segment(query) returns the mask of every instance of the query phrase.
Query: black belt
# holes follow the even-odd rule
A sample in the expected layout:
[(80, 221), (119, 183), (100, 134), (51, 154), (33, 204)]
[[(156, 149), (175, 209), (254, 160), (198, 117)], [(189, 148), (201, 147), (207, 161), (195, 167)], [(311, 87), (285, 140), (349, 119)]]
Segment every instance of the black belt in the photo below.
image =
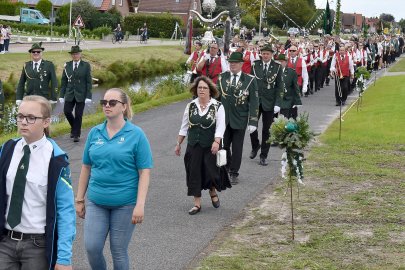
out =
[(31, 234), (14, 231), (6, 229), (4, 229), (3, 234), (9, 237), (13, 240), (20, 241), (22, 240), (35, 238), (43, 236), (44, 238), (45, 234)]

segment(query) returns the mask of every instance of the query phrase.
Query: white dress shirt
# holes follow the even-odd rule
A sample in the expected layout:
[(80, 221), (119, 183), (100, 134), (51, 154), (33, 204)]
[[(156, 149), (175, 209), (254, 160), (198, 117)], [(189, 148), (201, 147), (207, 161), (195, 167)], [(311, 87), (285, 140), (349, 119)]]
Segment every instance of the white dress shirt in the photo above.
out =
[(37, 70), (36, 71), (39, 71), (39, 68), (41, 64), (42, 60), (41, 58), (39, 61), (35, 62), (33, 60), (33, 66), (32, 66), (35, 71), (35, 64), (36, 62), (37, 64)]
[[(347, 53), (346, 53), (344, 57), (349, 57), (349, 65), (350, 75), (354, 76), (354, 66), (352, 57)], [(330, 72), (336, 72), (336, 56), (337, 54), (340, 58), (340, 54), (338, 53), (333, 56), (330, 68)]]
[[(31, 151), (28, 171), (26, 177), (27, 178), (22, 209), (21, 223), (14, 228), (15, 231), (26, 233), (45, 233), (46, 217), (46, 202), (47, 194), (48, 172), (50, 159), (53, 151), (53, 146), (44, 135), (40, 140), (29, 144), (30, 151)], [(28, 145), (23, 137), (16, 145), (13, 154), (6, 176), (7, 205), (5, 218), (7, 220), (14, 181), (19, 163), (24, 154), (23, 146)], [(5, 227), (11, 231), (11, 228), (6, 221)]]
[(78, 62), (73, 61), (73, 66), (72, 67), (73, 71), (74, 71), (76, 66), (77, 64), (77, 68), (78, 68), (80, 64), (80, 60), (76, 61)]
[[(210, 106), (213, 104), (217, 104), (219, 102), (213, 98), (211, 98), (207, 105), (207, 107), (203, 110), (201, 110), (199, 100), (198, 98), (197, 98), (187, 105), (185, 110), (184, 113), (181, 126), (179, 133), (180, 136), (187, 136), (189, 125), (189, 107), (191, 103), (195, 103), (197, 106), (199, 115), (201, 116), (205, 115), (208, 111)], [(225, 112), (223, 106), (221, 105), (218, 109), (215, 118), (216, 116), (216, 124), (215, 137), (222, 138), (225, 131), (226, 126), (225, 125)]]
[[(302, 73), (301, 75), (303, 80), (302, 87), (303, 92), (306, 92), (307, 90), (307, 89), (309, 78), (307, 67), (307, 65), (305, 60), (306, 59), (302, 57), (301, 60), (302, 69)], [(296, 63), (294, 62), (298, 60), (297, 56), (293, 58), (291, 58), (292, 63)]]

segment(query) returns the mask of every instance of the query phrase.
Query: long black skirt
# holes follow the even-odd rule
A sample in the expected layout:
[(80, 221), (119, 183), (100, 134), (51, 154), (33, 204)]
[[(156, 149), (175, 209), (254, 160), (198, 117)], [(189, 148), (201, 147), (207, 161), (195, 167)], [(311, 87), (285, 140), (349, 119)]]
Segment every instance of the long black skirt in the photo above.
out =
[(188, 144), (184, 158), (184, 162), (186, 171), (186, 179), (188, 190), (188, 196), (201, 197), (201, 191), (213, 188), (220, 192), (225, 189), (232, 187), (225, 166), (219, 167), (216, 166), (216, 156), (211, 153), (211, 147), (202, 147), (197, 143), (196, 145), (192, 146)]

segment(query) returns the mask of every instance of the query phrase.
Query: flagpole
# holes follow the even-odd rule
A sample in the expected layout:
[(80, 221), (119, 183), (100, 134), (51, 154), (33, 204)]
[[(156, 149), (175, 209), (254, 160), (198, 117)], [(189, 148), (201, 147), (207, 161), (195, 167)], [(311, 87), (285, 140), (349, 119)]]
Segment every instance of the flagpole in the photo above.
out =
[(261, 0), (260, 7), (260, 12), (259, 17), (260, 15), (259, 26), (259, 39), (261, 36), (262, 20), (262, 10), (263, 0)]
[(69, 22), (69, 38), (71, 38), (72, 32), (72, 0), (70, 0), (70, 7)]

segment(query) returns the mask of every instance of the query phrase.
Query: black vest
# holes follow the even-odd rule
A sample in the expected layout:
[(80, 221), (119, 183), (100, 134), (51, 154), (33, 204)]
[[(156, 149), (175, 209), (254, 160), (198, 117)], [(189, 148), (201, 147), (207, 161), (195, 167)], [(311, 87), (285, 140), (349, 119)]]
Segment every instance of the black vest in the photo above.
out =
[(214, 141), (216, 126), (216, 114), (220, 104), (219, 102), (210, 105), (206, 114), (200, 116), (198, 112), (199, 111), (196, 103), (192, 102), (189, 107), (189, 115), (188, 122), (189, 120), (188, 139), (188, 144), (193, 146), (198, 143), (199, 143), (201, 147), (210, 147)]

